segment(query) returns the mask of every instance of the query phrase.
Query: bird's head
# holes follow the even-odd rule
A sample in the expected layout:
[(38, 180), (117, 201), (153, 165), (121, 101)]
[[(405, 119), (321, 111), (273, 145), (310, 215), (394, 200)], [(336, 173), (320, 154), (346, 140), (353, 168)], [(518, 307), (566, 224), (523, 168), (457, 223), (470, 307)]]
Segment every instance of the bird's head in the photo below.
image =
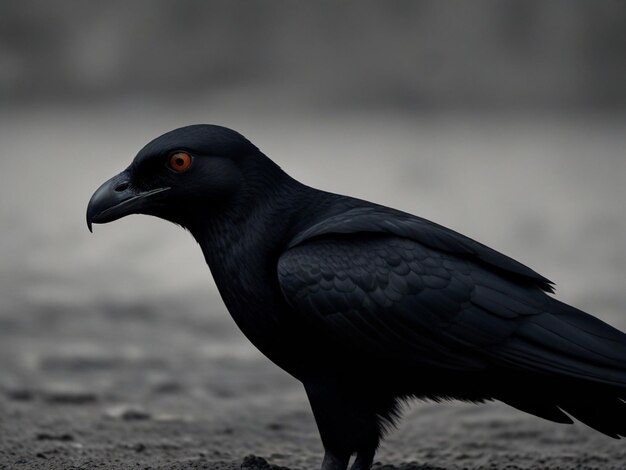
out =
[(129, 167), (100, 186), (92, 196), (87, 209), (87, 224), (91, 231), (93, 223), (107, 223), (131, 214), (144, 214), (156, 216), (186, 226), (186, 219), (195, 214), (216, 211), (231, 203), (233, 198), (246, 186), (246, 173), (254, 172), (254, 166), (263, 165), (267, 168), (274, 166), (255, 146), (240, 134), (224, 127), (212, 125), (192, 125), (168, 132), (148, 143), (137, 155)]

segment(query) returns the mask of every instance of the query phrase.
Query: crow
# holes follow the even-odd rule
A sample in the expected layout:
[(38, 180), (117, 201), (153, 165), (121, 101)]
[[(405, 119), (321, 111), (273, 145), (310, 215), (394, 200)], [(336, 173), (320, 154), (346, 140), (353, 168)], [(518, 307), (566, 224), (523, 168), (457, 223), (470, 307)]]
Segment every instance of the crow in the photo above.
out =
[(104, 183), (93, 195), (87, 207), (87, 227), (137, 213), (156, 216), (186, 228), (200, 245), (218, 289), (235, 322), (250, 341), (273, 362), (303, 383), (324, 447), (323, 470), (345, 470), (354, 454), (353, 470), (369, 469), (384, 433), (396, 424), (401, 403), (412, 398), (440, 400), (455, 399), (479, 403), (496, 399), (518, 409), (558, 423), (573, 423), (572, 417), (615, 439), (626, 435), (626, 335), (594, 317), (553, 298), (553, 283), (528, 267), (480, 243), (428, 220), (366, 201), (311, 188), (291, 178), (248, 140), (231, 129), (214, 125), (193, 125), (170, 131), (146, 144), (126, 170)]

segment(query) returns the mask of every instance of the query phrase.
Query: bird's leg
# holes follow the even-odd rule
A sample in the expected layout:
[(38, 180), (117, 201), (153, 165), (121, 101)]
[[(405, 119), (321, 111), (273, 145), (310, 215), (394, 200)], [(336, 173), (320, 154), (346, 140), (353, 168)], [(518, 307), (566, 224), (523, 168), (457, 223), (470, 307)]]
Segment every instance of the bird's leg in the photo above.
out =
[(375, 447), (367, 450), (362, 451), (358, 451), (356, 458), (354, 462), (350, 468), (350, 470), (369, 470), (372, 465), (376, 451)]
[[(362, 387), (357, 388), (326, 376), (314, 381), (305, 382), (305, 387), (326, 453), (322, 466), (322, 470), (346, 470), (352, 454), (357, 453), (357, 457), (353, 468), (360, 470), (369, 469), (380, 438), (380, 426), (372, 400), (363, 391)], [(361, 449), (372, 450), (362, 454)]]

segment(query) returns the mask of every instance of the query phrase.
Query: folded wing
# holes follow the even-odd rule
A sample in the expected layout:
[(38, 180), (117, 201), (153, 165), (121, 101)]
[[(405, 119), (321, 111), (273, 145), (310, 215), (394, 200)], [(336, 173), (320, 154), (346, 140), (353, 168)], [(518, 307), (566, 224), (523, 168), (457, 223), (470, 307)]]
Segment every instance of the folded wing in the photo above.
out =
[[(544, 292), (551, 287), (549, 281), (515, 261), (459, 235), (460, 239), (437, 226), (431, 227), (421, 221), (411, 222), (401, 218), (374, 221), (344, 215), (299, 234), (279, 259), (278, 278), (284, 296), (295, 311), (324, 326), (330, 335), (353, 349), (407, 365), (420, 365), (467, 372), (493, 369), (516, 371), (556, 381), (598, 385), (605, 404), (610, 402), (608, 414), (626, 416), (621, 398), (626, 396), (626, 335), (589, 315), (559, 302)], [(611, 416), (599, 422), (594, 413), (580, 405), (576, 393), (556, 404), (555, 398), (546, 406), (513, 396), (506, 402), (534, 414), (562, 422), (570, 420), (556, 407), (564, 409), (593, 427), (611, 435), (625, 435), (626, 425), (614, 426)]]

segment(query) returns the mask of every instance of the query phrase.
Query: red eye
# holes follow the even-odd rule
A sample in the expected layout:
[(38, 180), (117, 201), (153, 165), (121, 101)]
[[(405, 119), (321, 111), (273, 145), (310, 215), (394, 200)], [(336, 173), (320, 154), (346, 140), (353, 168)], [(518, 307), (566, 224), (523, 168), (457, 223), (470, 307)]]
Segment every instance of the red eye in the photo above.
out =
[(192, 158), (189, 154), (182, 152), (171, 154), (170, 159), (168, 164), (170, 168), (176, 172), (183, 172), (189, 169), (192, 162)]

